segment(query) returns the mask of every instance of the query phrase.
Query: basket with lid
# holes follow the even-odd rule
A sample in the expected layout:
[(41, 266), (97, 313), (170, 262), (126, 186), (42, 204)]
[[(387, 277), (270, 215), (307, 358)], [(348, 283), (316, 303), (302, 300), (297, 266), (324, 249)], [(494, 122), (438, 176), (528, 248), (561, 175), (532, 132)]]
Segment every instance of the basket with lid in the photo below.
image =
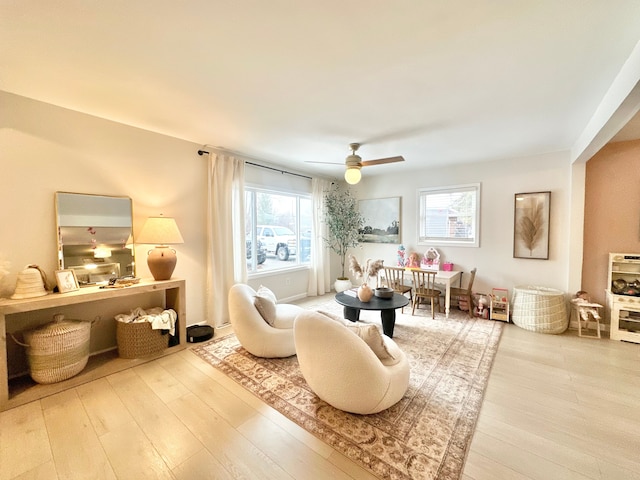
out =
[(24, 333), (26, 350), (31, 376), (36, 383), (47, 384), (65, 380), (81, 372), (87, 364), (89, 355), (91, 322), (75, 320), (66, 320), (62, 314), (54, 315), (54, 321)]

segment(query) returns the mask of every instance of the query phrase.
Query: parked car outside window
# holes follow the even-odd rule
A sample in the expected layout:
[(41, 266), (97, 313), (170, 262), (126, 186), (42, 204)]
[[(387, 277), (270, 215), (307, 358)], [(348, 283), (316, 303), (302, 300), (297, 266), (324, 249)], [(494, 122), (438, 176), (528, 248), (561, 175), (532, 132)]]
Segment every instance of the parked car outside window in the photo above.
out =
[(280, 261), (287, 261), (290, 256), (295, 256), (297, 252), (297, 243), (295, 233), (290, 229), (286, 227), (269, 225), (259, 225), (257, 228), (257, 236), (264, 245), (267, 253), (271, 255), (276, 255)]
[[(263, 243), (258, 239), (257, 242), (257, 264), (260, 265), (265, 262), (267, 257), (267, 253)], [(252, 255), (252, 242), (250, 238), (246, 238), (246, 259), (251, 261)]]

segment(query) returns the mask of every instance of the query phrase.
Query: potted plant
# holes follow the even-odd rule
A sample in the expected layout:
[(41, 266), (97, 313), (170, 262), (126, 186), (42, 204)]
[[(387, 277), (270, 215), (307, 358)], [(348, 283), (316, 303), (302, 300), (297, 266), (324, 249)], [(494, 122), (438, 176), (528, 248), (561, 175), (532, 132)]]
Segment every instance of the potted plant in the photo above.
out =
[(364, 220), (357, 207), (357, 200), (346, 190), (341, 190), (337, 185), (333, 185), (325, 194), (325, 206), (326, 222), (329, 234), (329, 237), (325, 239), (326, 244), (340, 257), (341, 267), (341, 274), (336, 281), (335, 286), (336, 292), (340, 292), (351, 288), (351, 283), (349, 279), (345, 274), (345, 268), (346, 256), (348, 249), (359, 245), (360, 231), (364, 225)]

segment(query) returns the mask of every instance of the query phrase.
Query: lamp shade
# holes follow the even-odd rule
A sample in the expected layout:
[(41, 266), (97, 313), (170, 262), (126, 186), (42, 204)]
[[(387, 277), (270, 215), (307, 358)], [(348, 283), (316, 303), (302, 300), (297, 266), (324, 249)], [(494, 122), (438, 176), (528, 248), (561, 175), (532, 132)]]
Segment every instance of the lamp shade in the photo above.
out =
[(149, 217), (146, 221), (137, 239), (138, 243), (147, 244), (154, 244), (157, 246), (148, 252), (147, 263), (150, 271), (156, 281), (165, 280), (169, 280), (173, 272), (177, 262), (175, 251), (167, 246), (169, 244), (179, 244), (184, 243), (183, 239), (174, 218), (159, 216), (161, 217)]
[(146, 244), (162, 245), (175, 244), (180, 244), (185, 243), (183, 239), (174, 218), (161, 216), (157, 217), (149, 217), (146, 221), (137, 239), (137, 243)]
[(357, 184), (360, 181), (361, 177), (361, 173), (359, 168), (355, 167), (348, 167), (345, 172), (345, 173), (344, 177), (346, 182), (353, 185)]

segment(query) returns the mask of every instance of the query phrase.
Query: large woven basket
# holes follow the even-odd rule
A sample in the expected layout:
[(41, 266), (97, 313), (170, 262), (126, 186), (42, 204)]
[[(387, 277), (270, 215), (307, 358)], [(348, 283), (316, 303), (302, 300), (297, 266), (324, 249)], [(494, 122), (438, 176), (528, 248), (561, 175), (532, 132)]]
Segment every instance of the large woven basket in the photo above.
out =
[(118, 353), (121, 358), (139, 358), (159, 353), (168, 347), (169, 335), (158, 329), (153, 330), (150, 322), (134, 322), (128, 323), (120, 321), (116, 321), (117, 324), (116, 333), (118, 349)]
[(72, 320), (64, 320), (64, 315), (54, 315), (54, 321), (45, 325), (24, 333), (27, 349), (27, 354), (31, 376), (36, 383), (47, 384), (54, 383), (65, 380), (81, 372), (87, 364), (89, 355), (91, 322)]
[(512, 318), (513, 323), (524, 329), (540, 333), (555, 334), (563, 333), (568, 327), (569, 322), (567, 312), (567, 306), (564, 291), (538, 286), (520, 286), (514, 288)]

